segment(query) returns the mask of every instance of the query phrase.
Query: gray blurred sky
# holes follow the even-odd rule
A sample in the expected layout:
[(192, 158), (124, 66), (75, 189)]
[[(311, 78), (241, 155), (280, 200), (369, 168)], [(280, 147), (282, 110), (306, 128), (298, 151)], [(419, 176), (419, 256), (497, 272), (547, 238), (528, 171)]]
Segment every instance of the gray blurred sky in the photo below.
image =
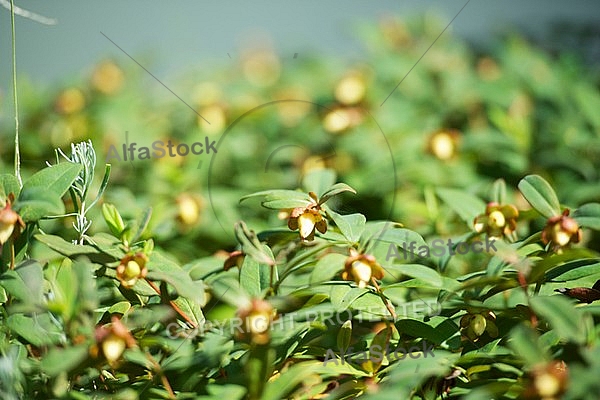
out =
[[(149, 68), (167, 83), (174, 73), (211, 60), (228, 60), (227, 52), (235, 59), (244, 40), (258, 32), (267, 33), (281, 56), (292, 58), (294, 53), (315, 51), (334, 56), (362, 58), (362, 50), (353, 33), (353, 23), (377, 18), (384, 15), (410, 16), (425, 10), (437, 10), (449, 23), (467, 0), (422, 1), (410, 0), (398, 1), (301, 1), (297, 0), (265, 1), (260, 0), (219, 2), (173, 1), (152, 2), (144, 1), (37, 1), (15, 1), (18, 6), (58, 20), (58, 25), (46, 26), (16, 16), (18, 73), (21, 78), (27, 76), (35, 83), (46, 84), (73, 76), (103, 57), (116, 57), (123, 60), (124, 55), (99, 32), (101, 31), (134, 57), (151, 54), (155, 56)], [(548, 31), (549, 23), (559, 20), (600, 25), (600, 1), (596, 0), (567, 2), (563, 0), (504, 1), (472, 0), (451, 26), (453, 33), (481, 44), (488, 42), (497, 33), (515, 27), (539, 36)], [(0, 7), (0, 89), (9, 97), (5, 90), (11, 87), (10, 30), (10, 12)], [(406, 71), (397, 71), (400, 79)]]

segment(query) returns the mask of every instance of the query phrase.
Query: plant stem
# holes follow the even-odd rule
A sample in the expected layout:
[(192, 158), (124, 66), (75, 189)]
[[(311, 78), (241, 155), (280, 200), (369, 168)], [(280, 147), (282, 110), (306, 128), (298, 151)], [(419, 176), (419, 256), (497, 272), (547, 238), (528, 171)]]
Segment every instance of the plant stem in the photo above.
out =
[(391, 303), (388, 298), (384, 295), (376, 281), (375, 278), (371, 278), (371, 282), (375, 288), (383, 303), (387, 309), (393, 319), (394, 323), (397, 319), (397, 316)]
[[(172, 300), (168, 299), (169, 304), (186, 322), (187, 323), (195, 328), (197, 328), (198, 324), (196, 323), (175, 304)], [(155, 283), (150, 280), (146, 278), (145, 279), (146, 281), (158, 295), (162, 298), (163, 294), (162, 294), (160, 289), (157, 287)]]
[(20, 189), (23, 186), (20, 171), (20, 155), (19, 132), (18, 103), (17, 89), (16, 54), (15, 22), (14, 17), (14, 0), (11, 0), (11, 19), (12, 41), (13, 81), (14, 115), (15, 113), (15, 175), (18, 181)]

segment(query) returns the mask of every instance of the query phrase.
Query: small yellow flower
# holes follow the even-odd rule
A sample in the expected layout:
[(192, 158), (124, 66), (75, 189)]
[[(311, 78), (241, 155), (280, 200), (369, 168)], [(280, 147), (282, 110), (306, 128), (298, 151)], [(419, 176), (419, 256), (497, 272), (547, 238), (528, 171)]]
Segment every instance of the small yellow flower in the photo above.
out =
[(357, 73), (350, 73), (339, 81), (335, 88), (335, 96), (336, 100), (345, 105), (354, 105), (360, 102), (365, 98), (366, 86), (364, 77)]
[(177, 197), (176, 201), (178, 208), (177, 220), (187, 227), (197, 224), (200, 219), (200, 215), (202, 210), (203, 205), (201, 199), (197, 196), (188, 193), (184, 193)]
[(133, 255), (128, 255), (123, 258), (117, 268), (117, 278), (125, 288), (132, 288), (138, 280), (144, 278), (147, 273), (146, 263), (148, 260), (146, 255), (142, 253), (137, 253)]
[(114, 366), (125, 350), (127, 348), (134, 347), (136, 344), (135, 340), (128, 329), (125, 326), (118, 317), (113, 317), (111, 323), (97, 327), (95, 331), (95, 338), (96, 342), (90, 349), (91, 356), (95, 358), (103, 357), (107, 360), (109, 364)]
[(500, 205), (494, 202), (492, 202), (487, 205), (485, 213), (476, 217), (474, 221), (474, 228), (479, 233), (485, 232), (489, 237), (501, 238), (512, 234), (516, 229), (516, 221), (519, 215), (518, 210), (512, 204)]
[(121, 69), (112, 61), (104, 61), (97, 65), (92, 74), (91, 83), (93, 88), (106, 95), (110, 95), (119, 91), (123, 85), (124, 79), (124, 75)]
[(439, 159), (445, 161), (453, 158), (456, 153), (460, 135), (458, 131), (450, 129), (435, 131), (430, 137), (428, 143), (428, 151)]
[(323, 126), (326, 131), (333, 134), (340, 134), (347, 131), (347, 130), (360, 124), (364, 117), (364, 112), (358, 107), (335, 107), (324, 116), (323, 122)]
[(576, 221), (572, 218), (568, 217), (569, 213), (569, 209), (566, 209), (562, 215), (556, 216), (549, 218), (545, 227), (542, 232), (542, 240), (544, 244), (552, 243), (553, 250), (559, 252), (565, 247), (572, 243), (579, 243), (582, 238), (582, 232)]
[(564, 361), (555, 360), (544, 365), (538, 366), (531, 371), (528, 375), (529, 384), (523, 394), (525, 399), (552, 400), (558, 400), (563, 395), (567, 388), (568, 384), (568, 367)]
[(259, 299), (253, 299), (248, 307), (238, 311), (238, 316), (242, 321), (241, 330), (235, 333), (238, 339), (261, 345), (267, 344), (270, 340), (270, 330), (271, 324), (277, 313), (267, 301)]
[(371, 281), (371, 279), (382, 279), (384, 275), (384, 270), (372, 255), (364, 254), (358, 254), (355, 250), (351, 250), (351, 255), (346, 259), (344, 272), (342, 274), (342, 278), (346, 280), (353, 280), (361, 288), (366, 287)]
[(327, 231), (327, 223), (322, 214), (321, 213), (320, 207), (316, 202), (306, 207), (302, 207), (294, 208), (291, 213), (288, 220), (288, 227), (292, 230), (298, 230), (302, 239), (310, 241), (314, 240), (315, 229), (316, 230), (323, 234)]
[(76, 88), (69, 88), (60, 93), (55, 103), (55, 110), (59, 113), (65, 115), (76, 113), (84, 108), (86, 102), (85, 97), (83, 93), (80, 89)]
[(0, 210), (0, 245), (2, 245), (8, 241), (10, 237), (16, 234), (20, 233), (20, 229), (15, 230), (16, 227), (20, 228), (24, 228), (25, 224), (21, 218), (11, 207), (10, 199), (6, 203), (4, 208)]

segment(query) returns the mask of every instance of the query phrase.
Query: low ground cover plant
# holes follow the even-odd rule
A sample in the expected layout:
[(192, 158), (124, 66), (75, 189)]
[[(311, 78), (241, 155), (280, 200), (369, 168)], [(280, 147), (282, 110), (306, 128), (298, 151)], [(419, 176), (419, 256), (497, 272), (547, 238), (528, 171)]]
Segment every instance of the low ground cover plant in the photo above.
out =
[[(211, 124), (168, 104), (157, 104), (138, 94), (144, 79), (111, 60), (98, 64), (87, 81), (40, 95), (26, 89), (20, 147), (6, 146), (8, 135), (2, 134), (0, 188), (0, 390), (2, 398), (139, 399), (343, 399), (360, 397), (382, 399), (598, 399), (600, 363), (600, 228), (598, 82), (596, 74), (568, 53), (556, 59), (518, 37), (507, 38), (493, 55), (478, 55), (459, 39), (443, 37), (384, 106), (378, 107), (400, 68), (413, 62), (438, 34), (428, 18), (407, 21), (389, 20), (362, 28), (374, 65), (350, 65), (341, 70), (319, 59), (285, 70), (272, 52), (249, 52), (232, 71), (200, 75), (205, 80), (185, 92)], [(173, 143), (217, 142), (212, 158), (185, 156), (105, 162), (111, 148), (158, 141)], [(15, 150), (24, 160), (13, 173), (7, 162)], [(423, 251), (436, 243), (445, 243), (444, 252)]]

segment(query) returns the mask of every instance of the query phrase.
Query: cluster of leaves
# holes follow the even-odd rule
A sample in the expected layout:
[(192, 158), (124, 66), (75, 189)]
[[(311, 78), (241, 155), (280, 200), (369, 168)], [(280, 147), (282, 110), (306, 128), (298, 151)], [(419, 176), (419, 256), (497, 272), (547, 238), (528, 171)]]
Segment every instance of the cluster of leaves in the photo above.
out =
[[(115, 163), (100, 182), (92, 182), (95, 160), (86, 144), (73, 145), (70, 158), (43, 169), (26, 165), (23, 187), (12, 174), (0, 174), (0, 391), (3, 398), (228, 398), (235, 399), (326, 398), (488, 398), (595, 399), (600, 391), (597, 375), (600, 370), (600, 294), (598, 144), (600, 98), (591, 73), (568, 55), (555, 60), (518, 38), (507, 39), (494, 56), (478, 56), (462, 42), (443, 36), (383, 107), (378, 106), (398, 80), (398, 70), (408, 70), (440, 32), (427, 18), (406, 23), (391, 19), (363, 29), (374, 68), (359, 64), (343, 70), (318, 58), (286, 67), (268, 50), (244, 54), (239, 68), (202, 74), (203, 84), (182, 84), (178, 94), (191, 99), (210, 124), (175, 103), (153, 103), (138, 94), (144, 78), (107, 61), (99, 65), (88, 82), (43, 95), (31, 90), (26, 98), (22, 152), (24, 160), (53, 158), (52, 149), (85, 139), (119, 148), (126, 141), (149, 145), (155, 140), (188, 143), (219, 137), (219, 152), (200, 166), (193, 156)], [(410, 243), (423, 248), (436, 239), (464, 242), (495, 240), (497, 250), (464, 254), (449, 250), (440, 256), (418, 252), (404, 259), (395, 247)], [(434, 345), (434, 356), (342, 362), (344, 351), (419, 346), (424, 342)], [(94, 201), (85, 202), (94, 184), (100, 186)], [(287, 154), (270, 157), (284, 147)], [(328, 360), (332, 348), (339, 358)]]
[[(106, 194), (108, 202), (117, 204), (125, 218), (134, 218), (142, 208), (154, 207), (150, 229), (156, 242), (186, 262), (232, 245), (231, 225), (242, 219), (263, 230), (273, 223), (268, 214), (238, 205), (238, 199), (252, 191), (297, 187), (300, 173), (322, 165), (336, 170), (341, 180), (355, 188), (360, 195), (344, 197), (347, 211), (362, 212), (371, 219), (387, 219), (392, 215), (424, 235), (436, 233), (451, 234), (460, 229), (434, 198), (436, 186), (458, 187), (483, 197), (495, 179), (500, 177), (513, 186), (525, 175), (542, 171), (568, 205), (596, 201), (600, 153), (598, 136), (600, 100), (597, 73), (585, 67), (574, 54), (562, 53), (556, 58), (515, 35), (500, 42), (492, 54), (480, 54), (446, 31), (384, 104), (380, 105), (443, 29), (445, 22), (428, 16), (404, 21), (390, 18), (357, 29), (363, 39), (366, 55), (363, 61), (351, 64), (303, 53), (293, 61), (281, 59), (267, 48), (243, 51), (217, 68), (195, 70), (178, 80), (165, 80), (167, 85), (210, 123), (205, 122), (129, 59), (101, 62), (88, 74), (61, 87), (44, 89), (30, 85), (21, 77), (20, 95), (23, 169), (32, 174), (44, 160), (54, 159), (54, 148), (68, 148), (70, 143), (91, 139), (101, 161), (107, 157), (111, 144), (122, 154), (122, 144), (136, 142), (138, 148), (158, 141), (190, 144), (208, 137), (219, 142), (218, 154), (129, 161), (112, 159), (112, 190)], [(4, 113), (0, 133), (0, 168), (12, 168), (12, 120)], [(71, 224), (58, 221), (45, 228), (64, 237), (72, 234)], [(135, 57), (146, 69), (153, 70), (149, 59)], [(89, 219), (101, 218), (99, 209), (90, 211)], [(435, 136), (440, 130), (452, 135)]]
[[(306, 175), (302, 191), (276, 190), (255, 193), (242, 200), (259, 198), (266, 209), (285, 210), (289, 226), (256, 234), (240, 221), (235, 229), (240, 248), (226, 257), (217, 254), (182, 266), (152, 246), (152, 240), (138, 240), (145, 225), (141, 223), (133, 235), (115, 207), (105, 203), (102, 211), (112, 234), (85, 235), (86, 244), (72, 244), (56, 235), (36, 234), (34, 238), (63, 256), (43, 265), (25, 255), (26, 242), (32, 240), (44, 204), (27, 204), (27, 195), (42, 175), (59, 199), (74, 182), (82, 166), (69, 162), (46, 168), (26, 181), (21, 191), (11, 175), (2, 176), (3, 192), (10, 191), (18, 198), (14, 205), (27, 225), (4, 244), (4, 273), (0, 276), (3, 305), (3, 393), (5, 398), (32, 397), (86, 398), (103, 394), (108, 398), (243, 398), (260, 399), (373, 396), (433, 399), (446, 394), (468, 398), (558, 398), (593, 398), (600, 388), (596, 379), (600, 349), (596, 305), (578, 306), (569, 297), (589, 303), (600, 299), (600, 288), (591, 285), (600, 275), (600, 256), (586, 247), (571, 248), (582, 239), (581, 227), (600, 230), (600, 203), (583, 204), (568, 218), (550, 184), (535, 174), (521, 180), (519, 190), (534, 209), (513, 214), (506, 205), (504, 181), (496, 181), (490, 204), (463, 192), (447, 190), (441, 195), (473, 229), (455, 240), (465, 242), (499, 226), (517, 229), (507, 219), (516, 218), (519, 225), (533, 219), (547, 218), (545, 229), (514, 241), (502, 232), (497, 249), (477, 260), (478, 271), (459, 275), (447, 268), (451, 253), (438, 257), (413, 254), (414, 263), (390, 255), (390, 247), (415, 241), (417, 248), (427, 244), (421, 235), (390, 221), (367, 221), (361, 213), (341, 215), (325, 203), (353, 188), (336, 182), (335, 172), (324, 169)], [(360, 362), (341, 362), (350, 344), (366, 353), (376, 345), (386, 349), (423, 342), (434, 344), (435, 357), (392, 360), (371, 358)], [(440, 305), (424, 314), (396, 312), (415, 302)], [(553, 295), (551, 291), (564, 282), (581, 285)], [(326, 354), (334, 348), (341, 353), (340, 360), (327, 362)], [(479, 217), (466, 216), (465, 204), (473, 205)], [(25, 242), (17, 240), (20, 232), (28, 236)], [(497, 212), (509, 214), (503, 221)], [(326, 225), (315, 232), (318, 222)]]

